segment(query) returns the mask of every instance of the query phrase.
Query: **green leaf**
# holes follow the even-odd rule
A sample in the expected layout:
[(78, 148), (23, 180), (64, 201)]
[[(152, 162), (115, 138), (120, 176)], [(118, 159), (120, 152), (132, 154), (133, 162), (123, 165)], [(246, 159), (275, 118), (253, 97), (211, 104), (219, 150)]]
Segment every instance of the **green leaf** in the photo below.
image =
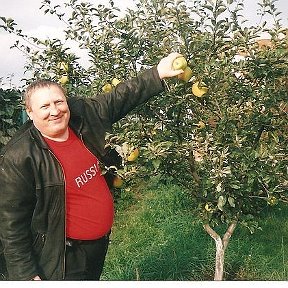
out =
[(225, 197), (221, 195), (220, 197), (219, 195), (217, 206), (219, 210), (223, 211), (223, 208), (226, 203), (226, 197)]
[(229, 196), (228, 198), (228, 202), (231, 207), (235, 208), (235, 199), (234, 198)]
[(241, 187), (239, 185), (235, 184), (230, 184), (230, 187), (234, 189), (240, 189)]
[(161, 163), (161, 160), (159, 159), (155, 159), (151, 161), (153, 162), (152, 163), (155, 170), (159, 170), (158, 169)]

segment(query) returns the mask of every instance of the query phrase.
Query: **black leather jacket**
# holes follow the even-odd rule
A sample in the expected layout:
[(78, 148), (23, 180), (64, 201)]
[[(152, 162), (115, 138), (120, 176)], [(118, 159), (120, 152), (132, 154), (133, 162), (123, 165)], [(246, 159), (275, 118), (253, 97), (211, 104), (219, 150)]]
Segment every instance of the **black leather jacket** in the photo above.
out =
[[(27, 121), (20, 129), (1, 152), (0, 165), (0, 237), (6, 262), (9, 280), (29, 280), (38, 274), (42, 279), (55, 280), (63, 280), (65, 273), (65, 184), (61, 166), (47, 146), (40, 133), (34, 126), (31, 121)], [(69, 125), (82, 140), (88, 149), (98, 157), (100, 161), (105, 161), (105, 132), (110, 131), (114, 123), (123, 117), (136, 106), (146, 101), (152, 96), (161, 93), (164, 89), (155, 66), (135, 78), (117, 85), (116, 89), (110, 93), (93, 98), (67, 98), (71, 114)]]

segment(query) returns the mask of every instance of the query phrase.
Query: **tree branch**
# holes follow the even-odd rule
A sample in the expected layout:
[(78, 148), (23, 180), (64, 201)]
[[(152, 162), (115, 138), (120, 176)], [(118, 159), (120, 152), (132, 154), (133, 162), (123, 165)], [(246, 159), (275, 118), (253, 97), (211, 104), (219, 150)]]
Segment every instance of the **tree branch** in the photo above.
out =
[(216, 241), (220, 238), (221, 240), (221, 238), (218, 233), (214, 230), (213, 230), (209, 224), (204, 224), (203, 226), (205, 231)]
[(223, 242), (223, 248), (226, 249), (228, 245), (230, 239), (237, 225), (237, 221), (233, 221), (228, 228), (225, 234), (224, 234), (222, 242)]

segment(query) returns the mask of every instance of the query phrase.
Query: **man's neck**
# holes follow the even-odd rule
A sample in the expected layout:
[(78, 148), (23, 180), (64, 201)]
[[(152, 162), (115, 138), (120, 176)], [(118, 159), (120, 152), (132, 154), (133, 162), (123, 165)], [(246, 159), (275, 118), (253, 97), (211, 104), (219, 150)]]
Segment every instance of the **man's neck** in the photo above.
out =
[(41, 133), (43, 137), (47, 138), (53, 141), (59, 142), (63, 142), (67, 140), (69, 136), (69, 129), (67, 128), (65, 132), (58, 135), (49, 136), (42, 133)]

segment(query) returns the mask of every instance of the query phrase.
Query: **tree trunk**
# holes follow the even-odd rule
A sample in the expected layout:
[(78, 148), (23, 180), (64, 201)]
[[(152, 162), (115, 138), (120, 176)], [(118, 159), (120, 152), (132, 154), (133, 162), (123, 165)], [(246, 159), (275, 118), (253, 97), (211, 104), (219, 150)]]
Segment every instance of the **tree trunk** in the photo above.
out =
[(224, 263), (225, 251), (228, 245), (230, 238), (232, 235), (236, 227), (237, 223), (238, 222), (234, 221), (229, 226), (226, 232), (223, 237), (223, 239), (211, 228), (209, 224), (205, 224), (203, 225), (206, 232), (214, 239), (216, 248), (215, 265), (215, 271), (214, 280), (223, 280), (224, 270)]

